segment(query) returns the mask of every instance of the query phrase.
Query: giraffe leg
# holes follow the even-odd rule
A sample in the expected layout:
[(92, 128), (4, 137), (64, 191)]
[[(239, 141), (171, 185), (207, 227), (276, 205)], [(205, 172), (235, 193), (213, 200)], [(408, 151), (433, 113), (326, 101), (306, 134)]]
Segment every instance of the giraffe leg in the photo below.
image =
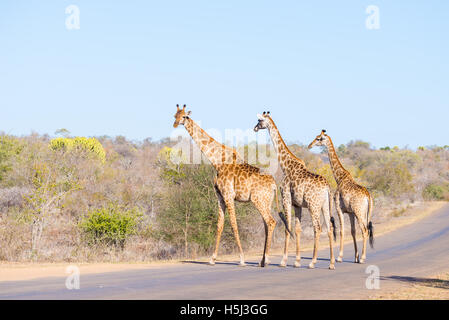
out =
[[(287, 221), (288, 227), (291, 231), (291, 211), (292, 203), (291, 199), (290, 184), (286, 183), (279, 189), (281, 189), (281, 193), (283, 205), (286, 214), (285, 214)], [(285, 229), (285, 237), (284, 252), (283, 257), (279, 265), (281, 267), (285, 267), (287, 263), (288, 257), (289, 240), (290, 236), (289, 232)]]
[(217, 226), (216, 243), (214, 252), (209, 262), (210, 265), (215, 265), (215, 261), (217, 257), (218, 253), (219, 245), (224, 224), (224, 215), (226, 208), (226, 206), (221, 194), (217, 193), (218, 199), (218, 221)]
[(312, 269), (314, 268), (317, 261), (317, 256), (321, 231), (320, 218), (320, 212), (309, 208), (309, 210), (311, 214), (313, 227), (314, 229), (314, 244), (313, 257), (311, 263), (309, 264), (309, 268)]
[(355, 214), (350, 213), (349, 215), (351, 226), (351, 234), (353, 239), (355, 254), (355, 258), (354, 262), (357, 263), (359, 262), (359, 255), (357, 247), (356, 233), (355, 222)]
[(357, 215), (358, 221), (359, 226), (362, 232), (363, 241), (362, 256), (359, 262), (360, 263), (365, 263), (366, 257), (366, 252), (368, 236), (368, 230), (364, 221), (364, 220), (361, 215)]
[(335, 259), (333, 249), (333, 227), (330, 221), (329, 201), (332, 201), (332, 199), (328, 198), (328, 201), (325, 201), (322, 210), (323, 215), (327, 233), (328, 233), (329, 242), (330, 254), (330, 262), (329, 269), (334, 270), (335, 268)]
[(270, 263), (267, 261), (266, 252), (267, 248), (268, 230), (268, 226), (264, 219), (265, 238), (264, 247), (264, 249), (262, 259), (260, 263), (259, 264), (260, 267), (265, 267), (265, 263), (266, 264)]
[(268, 214), (269, 215), (264, 215), (264, 220), (266, 235), (265, 241), (264, 252), (262, 260), (260, 264), (258, 264), (262, 267), (263, 267), (269, 264), (269, 253), (271, 245), (272, 237), (276, 222), (272, 216)]
[(340, 242), (339, 255), (337, 259), (338, 263), (343, 261), (344, 243), (344, 216), (343, 211), (341, 207), (340, 199), (338, 191), (336, 192), (335, 198), (336, 208), (339, 220), (340, 230)]
[[(276, 220), (272, 217), (271, 212), (271, 205), (273, 201), (273, 193), (271, 190), (266, 192), (254, 192), (252, 195), (252, 201), (258, 210), (262, 217), (264, 222), (265, 230), (265, 238), (264, 253), (261, 261), (259, 265), (262, 267), (269, 264), (269, 253), (271, 245), (272, 237), (276, 224)], [(271, 194), (271, 198), (266, 195), (267, 193)], [(269, 186), (270, 190), (273, 186)]]
[(235, 209), (234, 204), (234, 200), (232, 199), (225, 199), (226, 206), (228, 210), (230, 219), (230, 221), (233, 231), (236, 242), (239, 249), (240, 257), (240, 266), (245, 266), (244, 255), (243, 251), (239, 237), (238, 227), (237, 225)]
[(265, 242), (267, 243), (266, 248), (266, 252), (265, 259), (266, 264), (269, 264), (269, 255), (273, 233), (276, 225), (276, 220), (270, 215), (267, 223), (268, 225), (267, 241)]
[(300, 207), (294, 206), (295, 212), (295, 226), (296, 246), (296, 257), (294, 265), (296, 267), (300, 267), (301, 265), (300, 243), (300, 237), (302, 229), (301, 228), (302, 207)]

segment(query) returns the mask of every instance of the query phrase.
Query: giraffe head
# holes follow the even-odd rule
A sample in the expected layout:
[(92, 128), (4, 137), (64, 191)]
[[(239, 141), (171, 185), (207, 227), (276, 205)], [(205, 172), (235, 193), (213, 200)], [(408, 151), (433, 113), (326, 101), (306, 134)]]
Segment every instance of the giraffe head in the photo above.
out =
[(174, 117), (175, 117), (175, 121), (173, 125), (174, 128), (178, 127), (179, 124), (184, 125), (185, 120), (189, 118), (189, 116), (191, 113), (191, 111), (186, 112), (186, 106), (185, 104), (181, 110), (177, 104), (177, 111)]
[(270, 117), (270, 113), (269, 111), (267, 112), (264, 111), (262, 115), (261, 114), (257, 114), (258, 120), (258, 122), (254, 128), (254, 132), (258, 132), (259, 129), (267, 129), (269, 125), (270, 121), (269, 119)]
[(326, 146), (326, 144), (329, 138), (326, 134), (326, 130), (323, 129), (319, 135), (308, 145), (308, 149), (310, 149), (315, 146)]

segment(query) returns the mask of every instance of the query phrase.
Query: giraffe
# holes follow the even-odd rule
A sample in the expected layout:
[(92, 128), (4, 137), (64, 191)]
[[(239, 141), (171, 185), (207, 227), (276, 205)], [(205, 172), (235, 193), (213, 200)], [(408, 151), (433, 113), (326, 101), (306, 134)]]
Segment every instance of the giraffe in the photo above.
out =
[[(338, 186), (334, 198), (338, 215), (340, 222), (340, 249), (337, 261), (342, 263), (344, 243), (344, 212), (348, 213), (351, 225), (351, 232), (354, 244), (355, 254), (355, 262), (364, 263), (366, 258), (366, 247), (368, 236), (370, 241), (371, 248), (373, 248), (374, 241), (373, 230), (373, 226), (371, 220), (373, 205), (373, 199), (366, 188), (356, 183), (349, 172), (342, 166), (335, 149), (331, 138), (326, 134), (326, 130), (322, 130), (322, 132), (308, 145), (309, 150), (314, 146), (324, 146), (327, 150), (333, 174)], [(356, 236), (355, 219), (356, 217), (362, 233), (363, 241), (362, 257), (360, 259), (357, 247)]]
[(296, 255), (294, 266), (301, 267), (300, 243), (301, 225), (302, 209), (307, 208), (311, 215), (314, 232), (314, 248), (312, 260), (308, 268), (314, 268), (317, 260), (318, 247), (321, 230), (320, 215), (323, 214), (329, 239), (330, 249), (330, 262), (329, 269), (335, 269), (335, 260), (333, 252), (333, 237), (335, 240), (335, 224), (332, 215), (332, 202), (330, 188), (325, 178), (321, 176), (308, 171), (303, 161), (295, 156), (288, 148), (282, 138), (269, 112), (264, 112), (263, 115), (258, 114), (258, 122), (254, 129), (256, 132), (261, 129), (268, 129), (272, 141), (277, 153), (280, 166), (284, 174), (283, 180), (281, 184), (281, 193), (284, 209), (286, 213), (286, 219), (282, 216), (286, 227), (284, 253), (280, 265), (281, 267), (285, 267), (287, 262), (288, 256), (289, 234), (287, 230), (290, 230), (291, 224), (291, 208), (293, 204), (295, 213)]
[(277, 221), (271, 216), (271, 207), (273, 200), (273, 190), (276, 195), (276, 204), (277, 202), (277, 189), (275, 181), (271, 175), (265, 174), (261, 174), (259, 169), (246, 163), (238, 154), (236, 150), (219, 143), (210, 136), (197, 124), (190, 117), (191, 111), (186, 112), (186, 105), (181, 109), (178, 104), (173, 127), (183, 125), (202, 152), (208, 159), (216, 170), (217, 174), (214, 180), (214, 187), (218, 200), (218, 218), (215, 250), (209, 262), (210, 265), (215, 265), (224, 224), (224, 216), (226, 209), (229, 213), (230, 221), (236, 242), (239, 249), (240, 257), (240, 265), (245, 266), (244, 254), (242, 248), (239, 237), (234, 201), (245, 202), (251, 201), (255, 206), (263, 218), (265, 229), (265, 240), (263, 257), (259, 265), (262, 267), (269, 264), (269, 253), (273, 232)]

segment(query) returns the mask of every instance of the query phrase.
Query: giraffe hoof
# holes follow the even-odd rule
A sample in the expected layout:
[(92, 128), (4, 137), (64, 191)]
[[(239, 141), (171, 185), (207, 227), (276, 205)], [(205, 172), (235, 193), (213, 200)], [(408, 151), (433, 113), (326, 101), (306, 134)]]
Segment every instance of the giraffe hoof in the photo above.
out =
[(342, 262), (343, 261), (342, 257), (338, 257), (336, 261), (338, 262)]
[(208, 262), (208, 265), (213, 266), (215, 266), (215, 261), (212, 261), (212, 260)]
[(300, 268), (301, 267), (301, 263), (299, 261), (295, 261), (294, 263), (294, 267), (296, 268)]
[(310, 263), (308, 267), (310, 269), (314, 269), (315, 267), (314, 263)]
[(240, 262), (239, 265), (241, 267), (245, 267), (246, 265), (246, 263), (244, 262)]
[(286, 267), (286, 262), (285, 261), (281, 261), (279, 265), (279, 267)]
[(329, 267), (330, 270), (335, 270), (335, 265), (331, 264)]
[(365, 262), (365, 258), (364, 260), (363, 258), (359, 260), (360, 265), (361, 264), (364, 264)]

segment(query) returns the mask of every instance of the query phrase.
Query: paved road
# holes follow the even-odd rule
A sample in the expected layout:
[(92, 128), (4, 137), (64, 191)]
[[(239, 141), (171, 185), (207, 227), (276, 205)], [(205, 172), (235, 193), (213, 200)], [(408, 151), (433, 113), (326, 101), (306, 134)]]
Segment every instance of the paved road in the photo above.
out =
[[(279, 268), (275, 263), (264, 269), (257, 267), (257, 261), (248, 261), (248, 267), (240, 267), (234, 262), (219, 262), (213, 267), (197, 262), (189, 262), (152, 267), (144, 270), (139, 270), (87, 275), (81, 275), (80, 290), (67, 290), (65, 286), (65, 278), (46, 278), (29, 281), (9, 282), (0, 283), (0, 299), (7, 299), (362, 299), (377, 294), (376, 290), (368, 290), (365, 285), (367, 277), (366, 268), (370, 265), (378, 265), (380, 272), (380, 289), (394, 288), (400, 283), (414, 280), (437, 273), (442, 270), (449, 270), (449, 204), (443, 208), (415, 224), (401, 228), (376, 239), (375, 250), (368, 249), (367, 263), (363, 265), (352, 263), (353, 255), (352, 245), (345, 245), (345, 261), (336, 265), (336, 271), (328, 270), (328, 250), (320, 251), (316, 269), (310, 270), (306, 268), (311, 258), (311, 253), (304, 253), (303, 266), (299, 269), (291, 267), (295, 256), (289, 258), (289, 268)], [(271, 260), (278, 263), (281, 257), (273, 256)]]

